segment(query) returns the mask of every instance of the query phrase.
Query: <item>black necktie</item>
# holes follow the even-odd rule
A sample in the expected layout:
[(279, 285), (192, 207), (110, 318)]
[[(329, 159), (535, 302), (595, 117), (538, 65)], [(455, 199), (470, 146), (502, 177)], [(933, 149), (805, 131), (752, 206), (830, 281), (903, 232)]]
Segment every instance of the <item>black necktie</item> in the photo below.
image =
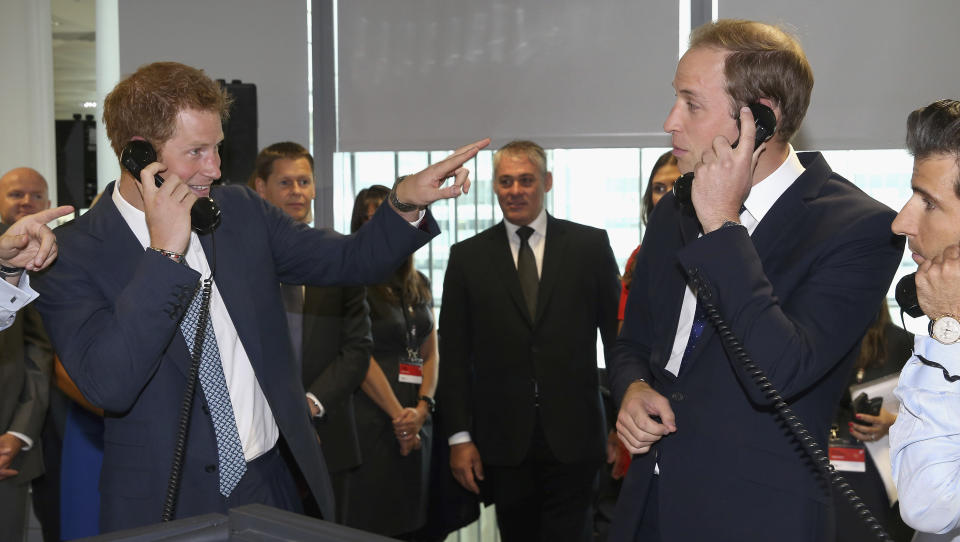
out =
[(518, 255), (517, 268), (522, 290), (526, 301), (531, 320), (535, 319), (539, 281), (536, 262), (533, 252), (528, 242), (529, 238), (535, 231), (528, 226), (522, 226), (517, 230), (517, 234), (521, 240)]

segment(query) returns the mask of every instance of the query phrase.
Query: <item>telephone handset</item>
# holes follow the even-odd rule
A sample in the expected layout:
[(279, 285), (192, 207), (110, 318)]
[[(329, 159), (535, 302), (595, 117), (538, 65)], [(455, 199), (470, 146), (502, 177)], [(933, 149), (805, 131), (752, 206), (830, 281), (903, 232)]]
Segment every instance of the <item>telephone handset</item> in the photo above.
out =
[(925, 314), (919, 305), (914, 272), (901, 278), (895, 288), (895, 298), (902, 311), (913, 318), (919, 318)]
[[(142, 140), (132, 140), (123, 148), (120, 159), (123, 167), (129, 171), (137, 181), (141, 182), (140, 175), (143, 168), (152, 163), (157, 161), (157, 156), (155, 150), (149, 142)], [(201, 235), (211, 233), (219, 226), (221, 219), (221, 210), (214, 200), (209, 197), (201, 197), (196, 200), (191, 209), (191, 219), (192, 229)], [(156, 186), (159, 187), (164, 183), (164, 179), (159, 175), (154, 176)]]
[[(776, 126), (776, 117), (772, 109), (765, 105), (758, 103), (750, 103), (749, 107), (754, 117), (755, 123), (755, 148), (767, 141), (773, 136)], [(682, 205), (688, 208), (692, 208), (691, 196), (694, 177), (694, 172), (688, 172), (678, 178), (673, 187), (673, 191), (676, 198)], [(739, 140), (733, 143), (732, 147), (736, 148)], [(739, 129), (739, 117), (737, 120)]]

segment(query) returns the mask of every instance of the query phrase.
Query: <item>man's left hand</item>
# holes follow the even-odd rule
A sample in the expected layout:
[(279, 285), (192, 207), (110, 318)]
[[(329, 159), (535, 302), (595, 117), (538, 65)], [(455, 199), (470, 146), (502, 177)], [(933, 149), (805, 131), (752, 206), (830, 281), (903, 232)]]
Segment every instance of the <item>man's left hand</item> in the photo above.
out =
[(13, 460), (20, 451), (24, 443), (18, 438), (10, 433), (6, 433), (0, 436), (0, 481), (18, 474), (17, 470), (9, 468)]
[(948, 314), (960, 318), (960, 245), (950, 245), (944, 249), (942, 253), (931, 260), (923, 261), (919, 267), (915, 278), (918, 300), (921, 308), (928, 317), (935, 319)]
[[(490, 143), (490, 138), (485, 138), (458, 149), (448, 157), (441, 161), (433, 164), (418, 173), (406, 176), (402, 182), (396, 187), (398, 200), (403, 203), (424, 207), (440, 199), (453, 198), (458, 196), (462, 193), (468, 193), (471, 183), (469, 179), (469, 171), (462, 166)], [(411, 221), (416, 220), (417, 211), (402, 214)], [(454, 176), (454, 181), (452, 185), (444, 187), (445, 180)], [(406, 217), (409, 213), (413, 218)]]

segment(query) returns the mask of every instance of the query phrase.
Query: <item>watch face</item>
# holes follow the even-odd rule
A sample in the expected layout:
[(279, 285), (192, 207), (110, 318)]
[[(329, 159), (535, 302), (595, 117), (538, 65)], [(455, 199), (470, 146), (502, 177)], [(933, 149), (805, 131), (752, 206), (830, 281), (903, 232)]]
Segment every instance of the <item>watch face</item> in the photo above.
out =
[(947, 344), (951, 344), (960, 340), (960, 323), (955, 318), (948, 316), (939, 317), (933, 324), (932, 331), (933, 338), (942, 343)]

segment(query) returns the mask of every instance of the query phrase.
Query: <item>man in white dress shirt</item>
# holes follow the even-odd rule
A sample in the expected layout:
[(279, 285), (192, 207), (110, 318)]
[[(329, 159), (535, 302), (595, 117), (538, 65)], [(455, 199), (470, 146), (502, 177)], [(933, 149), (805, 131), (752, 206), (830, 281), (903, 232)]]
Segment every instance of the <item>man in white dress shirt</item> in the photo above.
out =
[(906, 523), (918, 530), (916, 540), (943, 540), (960, 541), (960, 321), (960, 167), (960, 101), (942, 100), (910, 113), (907, 125), (907, 147), (915, 159), (911, 186), (913, 194), (893, 222), (893, 232), (906, 236), (913, 259), (919, 266), (915, 278), (919, 306), (930, 319), (928, 336), (918, 335), (915, 340), (914, 355), (903, 368), (896, 394), (901, 401), (898, 418), (890, 430), (890, 438), (893, 472), (899, 494), (901, 515)]

